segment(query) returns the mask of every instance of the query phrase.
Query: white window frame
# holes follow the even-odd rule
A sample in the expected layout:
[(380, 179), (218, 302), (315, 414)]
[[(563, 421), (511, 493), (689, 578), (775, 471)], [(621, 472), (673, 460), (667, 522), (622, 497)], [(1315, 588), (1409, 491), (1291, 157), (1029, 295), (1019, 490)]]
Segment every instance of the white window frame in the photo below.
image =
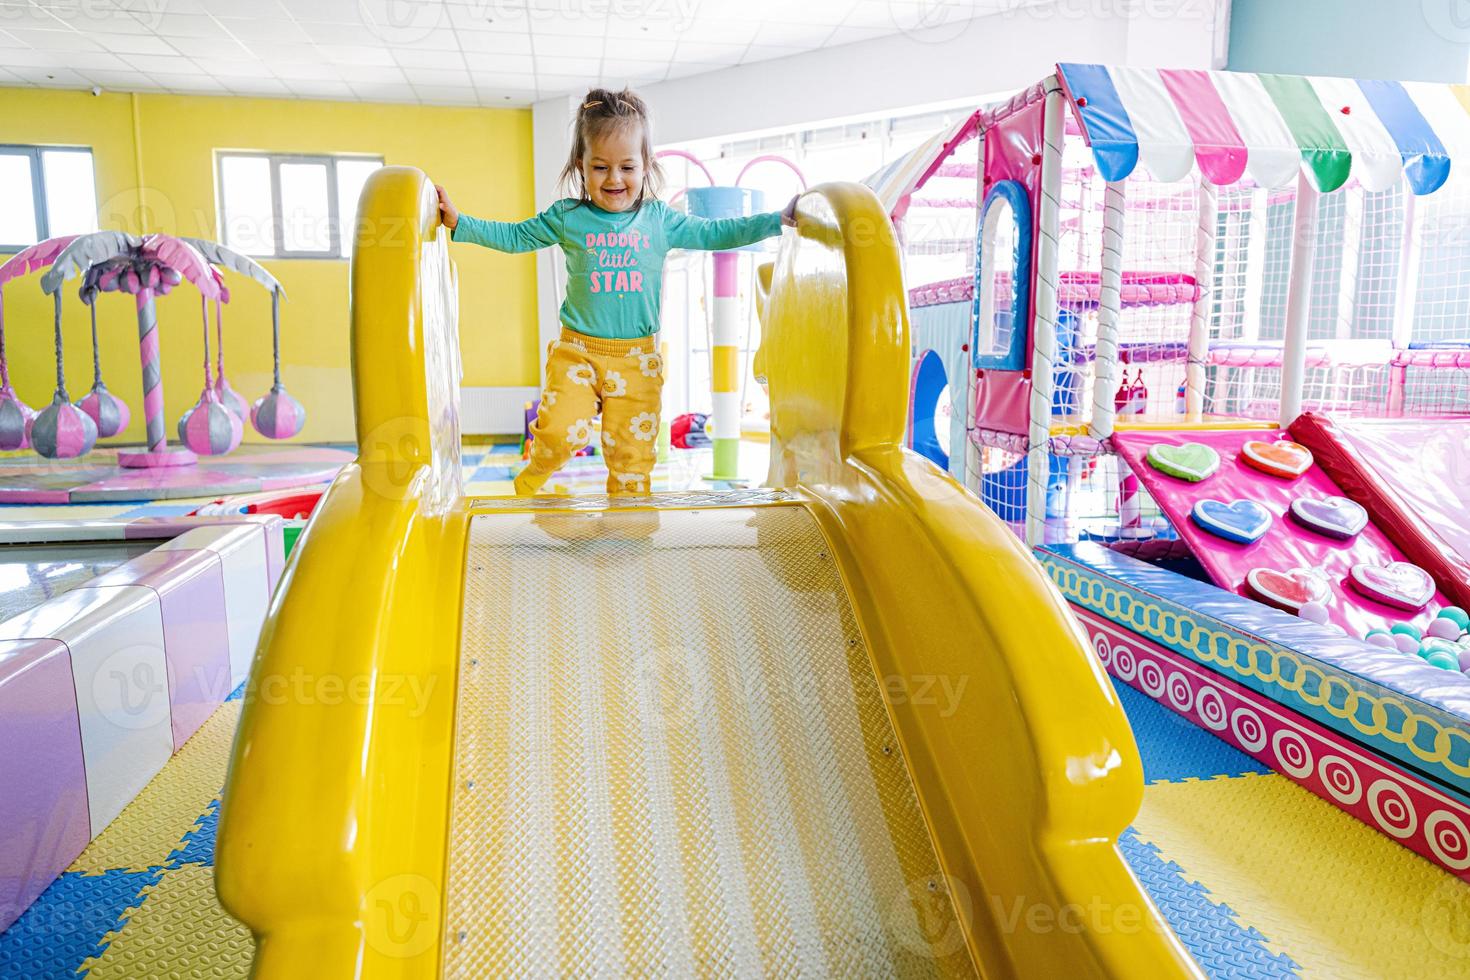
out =
[[(273, 253), (251, 253), (253, 258), (274, 259), (306, 259), (345, 260), (347, 256), (342, 247), (342, 217), (339, 213), (337, 169), (338, 162), (375, 162), (380, 166), (386, 165), (381, 154), (333, 154), (277, 153), (260, 151), (215, 150), (215, 179), (218, 220), (217, 239), (228, 246), (227, 232), (229, 216), (226, 212), (222, 163), (228, 158), (266, 159), (270, 165)], [(327, 175), (327, 201), (329, 232), (329, 245), (326, 251), (289, 250), (284, 247), (284, 227), (281, 199), (280, 169), (283, 164), (325, 164)]]
[[(92, 158), (94, 183), (91, 189), (94, 220), (96, 214), (95, 155), (91, 146), (76, 146), (37, 144), (18, 144), (0, 143), (0, 155), (26, 157), (30, 160), (33, 203), (36, 224), (37, 242), (52, 238), (45, 189), (45, 179), (43, 154), (49, 152), (85, 153)], [(0, 242), (0, 253), (16, 253), (36, 242), (16, 243)]]

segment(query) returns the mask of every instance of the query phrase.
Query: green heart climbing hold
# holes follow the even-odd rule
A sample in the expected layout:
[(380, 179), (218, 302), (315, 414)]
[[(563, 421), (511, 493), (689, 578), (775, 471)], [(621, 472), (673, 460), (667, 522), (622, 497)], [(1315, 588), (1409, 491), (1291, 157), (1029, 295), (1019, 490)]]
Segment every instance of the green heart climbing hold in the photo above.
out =
[(1150, 467), (1168, 475), (1191, 482), (1203, 481), (1216, 472), (1220, 464), (1219, 454), (1208, 446), (1197, 443), (1186, 443), (1178, 446), (1158, 444), (1151, 447), (1146, 457)]

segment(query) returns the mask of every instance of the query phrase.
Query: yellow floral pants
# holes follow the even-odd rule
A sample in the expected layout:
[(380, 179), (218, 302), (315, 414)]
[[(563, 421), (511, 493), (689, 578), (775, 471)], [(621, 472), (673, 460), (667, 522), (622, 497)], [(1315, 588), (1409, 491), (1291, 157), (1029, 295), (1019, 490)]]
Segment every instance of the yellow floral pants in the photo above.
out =
[(530, 428), (532, 436), (528, 464), (515, 480), (517, 494), (533, 494), (577, 451), (592, 441), (594, 418), (602, 412), (602, 450), (609, 473), (607, 488), (609, 494), (648, 494), (655, 459), (664, 368), (658, 349), (658, 335), (632, 340), (616, 340), (592, 337), (563, 328), (560, 338), (549, 345), (545, 386), (536, 419)]

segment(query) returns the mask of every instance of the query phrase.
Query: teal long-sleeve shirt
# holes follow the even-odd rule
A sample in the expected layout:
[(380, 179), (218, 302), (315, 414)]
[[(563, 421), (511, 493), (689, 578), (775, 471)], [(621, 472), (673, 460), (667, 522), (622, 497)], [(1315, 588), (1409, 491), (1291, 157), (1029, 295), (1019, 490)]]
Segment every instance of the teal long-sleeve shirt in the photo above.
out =
[(504, 252), (521, 253), (559, 245), (565, 254), (568, 273), (567, 296), (561, 307), (562, 324), (579, 333), (607, 339), (633, 339), (653, 335), (659, 328), (662, 271), (667, 253), (676, 248), (711, 250), (733, 249), (781, 234), (781, 217), (777, 211), (738, 218), (706, 219), (679, 213), (656, 199), (628, 212), (610, 213), (592, 204), (564, 198), (534, 217), (520, 222), (495, 222), (462, 214), (451, 236), (454, 241), (469, 242)]

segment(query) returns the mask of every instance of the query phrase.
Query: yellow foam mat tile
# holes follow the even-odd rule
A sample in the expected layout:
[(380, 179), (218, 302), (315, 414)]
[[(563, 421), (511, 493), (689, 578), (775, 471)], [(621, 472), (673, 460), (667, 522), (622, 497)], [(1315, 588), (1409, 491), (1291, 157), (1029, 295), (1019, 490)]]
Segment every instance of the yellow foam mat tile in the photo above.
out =
[(135, 980), (139, 978), (205, 978), (220, 980), (248, 976), (254, 947), (249, 929), (232, 918), (219, 904), (214, 891), (212, 867), (192, 864), (164, 871), (159, 881), (145, 889), (138, 906), (125, 915), (126, 925), (103, 938), (107, 948), (81, 966), (89, 980)]
[(239, 720), (241, 701), (223, 703), (111, 824), (96, 837), (68, 870), (83, 873), (99, 873), (109, 870), (141, 871), (162, 865), (219, 794), (224, 782), (232, 740)]
[(1332, 978), (1434, 977), (1470, 979), (1470, 886), (1278, 774), (1253, 774), (1241, 777), (1198, 782), (1149, 784), (1135, 827), (1140, 838), (1156, 844), (1163, 859), (1177, 862), (1186, 876), (1206, 887), (1214, 901), (1231, 907), (1242, 926), (1260, 931), (1273, 952), (1284, 953), (1302, 967), (1302, 976)]

